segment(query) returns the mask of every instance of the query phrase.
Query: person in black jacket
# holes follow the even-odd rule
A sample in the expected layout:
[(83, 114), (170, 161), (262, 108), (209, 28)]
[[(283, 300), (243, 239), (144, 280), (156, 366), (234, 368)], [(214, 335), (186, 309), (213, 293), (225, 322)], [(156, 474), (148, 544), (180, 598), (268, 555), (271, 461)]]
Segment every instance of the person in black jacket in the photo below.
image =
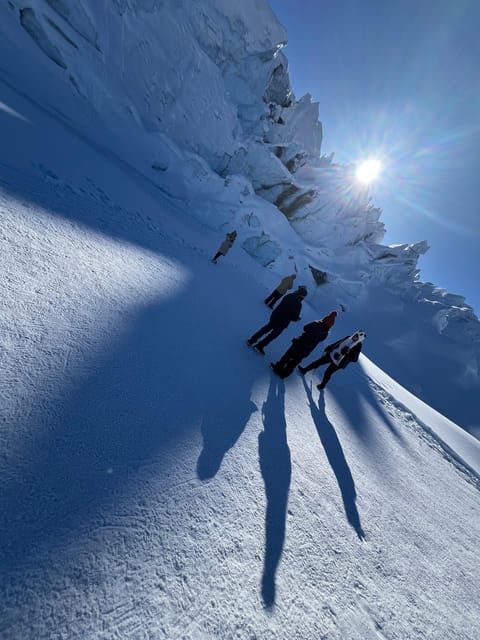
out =
[(304, 367), (299, 366), (298, 369), (302, 374), (314, 369), (323, 364), (329, 365), (325, 371), (321, 383), (316, 386), (320, 390), (324, 389), (332, 374), (339, 370), (347, 367), (349, 363), (358, 361), (359, 356), (362, 349), (362, 343), (366, 336), (365, 332), (359, 330), (350, 336), (346, 336), (340, 340), (326, 347), (321, 358)]
[[(247, 340), (247, 344), (254, 347), (261, 354), (265, 356), (264, 347), (280, 335), (291, 321), (299, 321), (302, 303), (307, 294), (307, 288), (301, 284), (296, 291), (285, 296), (271, 314), (269, 322), (255, 333), (252, 337)], [(265, 338), (258, 343), (259, 338), (267, 333)]]
[(330, 330), (334, 323), (337, 316), (337, 312), (333, 311), (321, 320), (317, 320), (304, 326), (303, 332), (300, 336), (293, 338), (291, 345), (278, 362), (269, 364), (273, 371), (281, 378), (285, 378), (289, 376), (300, 362), (312, 352), (316, 346), (328, 336)]

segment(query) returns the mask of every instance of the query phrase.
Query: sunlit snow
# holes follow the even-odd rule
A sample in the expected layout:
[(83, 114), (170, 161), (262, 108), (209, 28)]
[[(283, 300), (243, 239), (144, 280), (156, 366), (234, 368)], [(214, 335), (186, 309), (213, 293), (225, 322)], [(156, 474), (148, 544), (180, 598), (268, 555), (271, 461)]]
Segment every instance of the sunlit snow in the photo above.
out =
[[(265, 1), (184, 3), (137, 0), (119, 2), (31, 0), (28, 7), (14, 0), (0, 6), (0, 217), (0, 451), (0, 635), (2, 640), (53, 638), (88, 640), (124, 638), (374, 640), (385, 638), (476, 640), (479, 635), (480, 442), (471, 435), (478, 426), (479, 322), (462, 297), (419, 281), (417, 263), (428, 243), (382, 245), (383, 225), (367, 194), (347, 191), (351, 171), (322, 156), (318, 104), (292, 95), (281, 45), (287, 37)], [(336, 340), (360, 327), (368, 333), (359, 362), (335, 374), (322, 395), (315, 389), (322, 371), (278, 380), (267, 365), (280, 357), (305, 324), (335, 309), (339, 314), (328, 341)], [(301, 315), (260, 357), (244, 341), (269, 318), (263, 298), (290, 272), (309, 290)], [(210, 260), (228, 231), (235, 228), (239, 236), (229, 253), (214, 265)]]

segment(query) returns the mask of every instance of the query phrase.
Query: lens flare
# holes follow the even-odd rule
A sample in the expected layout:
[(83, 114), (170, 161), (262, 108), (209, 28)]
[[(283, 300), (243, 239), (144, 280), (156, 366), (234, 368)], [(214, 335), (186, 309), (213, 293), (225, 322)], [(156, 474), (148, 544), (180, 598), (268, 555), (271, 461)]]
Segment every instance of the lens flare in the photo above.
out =
[(364, 184), (368, 184), (375, 180), (379, 175), (381, 171), (381, 164), (379, 160), (373, 159), (369, 159), (359, 164), (356, 171), (356, 179), (360, 182)]

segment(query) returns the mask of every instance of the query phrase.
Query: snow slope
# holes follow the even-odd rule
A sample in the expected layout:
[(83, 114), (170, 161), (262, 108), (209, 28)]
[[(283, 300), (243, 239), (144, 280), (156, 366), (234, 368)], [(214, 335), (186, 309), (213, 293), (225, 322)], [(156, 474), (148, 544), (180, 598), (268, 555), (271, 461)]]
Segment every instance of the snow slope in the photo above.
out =
[[(311, 290), (310, 302), (320, 314), (326, 305), (347, 311), (350, 325), (360, 323), (374, 340), (371, 348), (376, 362), (408, 389), (474, 435), (480, 433), (478, 396), (480, 389), (480, 322), (462, 296), (449, 293), (419, 279), (418, 259), (428, 248), (427, 242), (382, 246), (384, 231), (380, 210), (370, 202), (369, 193), (352, 180), (352, 167), (339, 165), (320, 155), (322, 134), (318, 105), (307, 95), (297, 100), (291, 90), (287, 60), (281, 51), (287, 36), (265, 0), (245, 0), (240, 4), (222, 0), (114, 0), (105, 3), (94, 0), (9, 0), (0, 5), (0, 77), (3, 90), (17, 92), (67, 128), (134, 176), (137, 183), (169, 195), (194, 222), (219, 233), (235, 226), (242, 249), (267, 271), (262, 277), (270, 283), (295, 270)], [(7, 129), (2, 140), (10, 162), (29, 163), (10, 126), (14, 121), (31, 144), (46, 144), (33, 122), (26, 128), (12, 115), (8, 101), (1, 104)], [(65, 183), (74, 176), (79, 183), (84, 179), (66, 149), (59, 165), (69, 176), (47, 163), (37, 168), (37, 175), (57, 174)]]
[[(431, 638), (477, 640), (479, 633), (480, 444), (401, 387), (369, 359), (379, 326), (371, 325), (360, 364), (334, 375), (325, 393), (318, 396), (315, 374), (278, 381), (266, 364), (280, 355), (301, 327), (320, 312), (306, 303), (301, 322), (290, 327), (261, 357), (245, 346), (244, 339), (268, 318), (262, 299), (278, 280), (237, 245), (215, 267), (209, 260), (223, 237), (188, 214), (188, 201), (173, 200), (98, 142), (94, 148), (64, 123), (2, 82), (0, 120), (3, 144), (0, 153), (0, 304), (1, 410), (0, 636), (6, 640), (153, 638), (158, 639), (417, 639)], [(340, 314), (332, 339), (357, 328), (352, 314)], [(331, 300), (311, 297), (320, 310), (329, 312)]]

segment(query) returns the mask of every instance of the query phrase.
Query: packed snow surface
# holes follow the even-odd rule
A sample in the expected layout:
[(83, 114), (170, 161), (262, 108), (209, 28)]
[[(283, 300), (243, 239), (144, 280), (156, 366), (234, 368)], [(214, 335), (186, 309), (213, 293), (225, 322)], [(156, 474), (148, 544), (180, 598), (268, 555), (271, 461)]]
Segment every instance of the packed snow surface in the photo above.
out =
[[(1, 417), (1, 638), (9, 639), (74, 638), (304, 639), (428, 638), (477, 639), (479, 631), (478, 555), (480, 446), (477, 441), (407, 391), (369, 360), (369, 343), (375, 342), (375, 329), (370, 330), (360, 362), (335, 375), (322, 396), (316, 389), (316, 374), (279, 381), (267, 367), (268, 360), (278, 358), (304, 323), (319, 316), (307, 301), (300, 323), (293, 323), (261, 358), (243, 342), (269, 316), (262, 299), (278, 282), (237, 245), (214, 266), (209, 260), (225, 236), (193, 222), (187, 212), (133, 172), (95, 149), (2, 83), (1, 132), (17, 143), (3, 148), (1, 162)], [(332, 340), (355, 330), (347, 313), (334, 325)], [(319, 301), (326, 314), (331, 301)]]
[[(82, 639), (286, 640), (475, 639), (479, 637), (480, 442), (460, 427), (475, 426), (478, 374), (477, 320), (462, 299), (415, 280), (416, 261), (427, 245), (382, 247), (379, 214), (361, 195), (332, 208), (333, 185), (340, 185), (348, 172), (326, 160), (312, 161), (322, 140), (317, 108), (308, 97), (297, 102), (290, 96), (286, 62), (279, 48), (286, 36), (265, 2), (228, 3), (220, 0), (199, 3), (141, 0), (86, 1), (35, 0), (22, 4), (12, 0), (0, 6), (0, 360), (0, 637), (5, 640)], [(328, 342), (362, 328), (368, 333), (359, 362), (334, 375), (323, 394), (316, 389), (321, 371), (281, 381), (269, 369), (307, 322), (342, 308)], [(269, 318), (263, 300), (286, 274), (294, 272), (310, 291), (300, 317), (260, 357), (244, 341)], [(179, 66), (165, 70), (175, 104), (161, 101), (155, 71), (176, 57)], [(201, 112), (201, 86), (218, 108), (202, 123), (177, 124)], [(229, 253), (213, 266), (211, 259), (228, 231), (235, 227), (240, 235)], [(319, 215), (326, 215), (324, 246), (317, 238)], [(352, 234), (342, 246), (342, 228), (348, 218)], [(320, 191), (310, 192), (312, 176), (320, 181)], [(125, 81), (138, 71), (135, 86)], [(456, 410), (464, 423), (451, 422)], [(270, 102), (264, 114), (263, 91)], [(437, 410), (449, 407), (449, 419)]]
[[(287, 59), (281, 50), (288, 37), (265, 0), (245, 0), (239, 4), (224, 0), (113, 0), (107, 3), (94, 0), (9, 0), (0, 6), (0, 77), (4, 86), (20, 94), (133, 175), (139, 183), (152, 185), (178, 203), (187, 216), (207, 230), (222, 233), (233, 226), (238, 232), (238, 244), (256, 262), (277, 278), (295, 270), (311, 291), (310, 304), (321, 313), (325, 300), (350, 314), (351, 323), (361, 322), (367, 332), (375, 326), (377, 341), (371, 352), (382, 368), (427, 403), (476, 436), (480, 434), (478, 395), (480, 391), (480, 322), (464, 298), (419, 279), (418, 260), (428, 249), (427, 240), (383, 246), (384, 227), (380, 209), (370, 202), (369, 192), (356, 181), (352, 167), (335, 164), (332, 157), (321, 156), (322, 130), (318, 106), (308, 94), (297, 99), (291, 89)], [(21, 163), (29, 162), (17, 140), (8, 132), (2, 141), (10, 156), (19, 154)], [(1, 111), (17, 119), (12, 106), (2, 101)], [(45, 174), (64, 175), (44, 161)], [(39, 144), (44, 144), (33, 124), (28, 130)], [(85, 178), (72, 167), (79, 181)]]

